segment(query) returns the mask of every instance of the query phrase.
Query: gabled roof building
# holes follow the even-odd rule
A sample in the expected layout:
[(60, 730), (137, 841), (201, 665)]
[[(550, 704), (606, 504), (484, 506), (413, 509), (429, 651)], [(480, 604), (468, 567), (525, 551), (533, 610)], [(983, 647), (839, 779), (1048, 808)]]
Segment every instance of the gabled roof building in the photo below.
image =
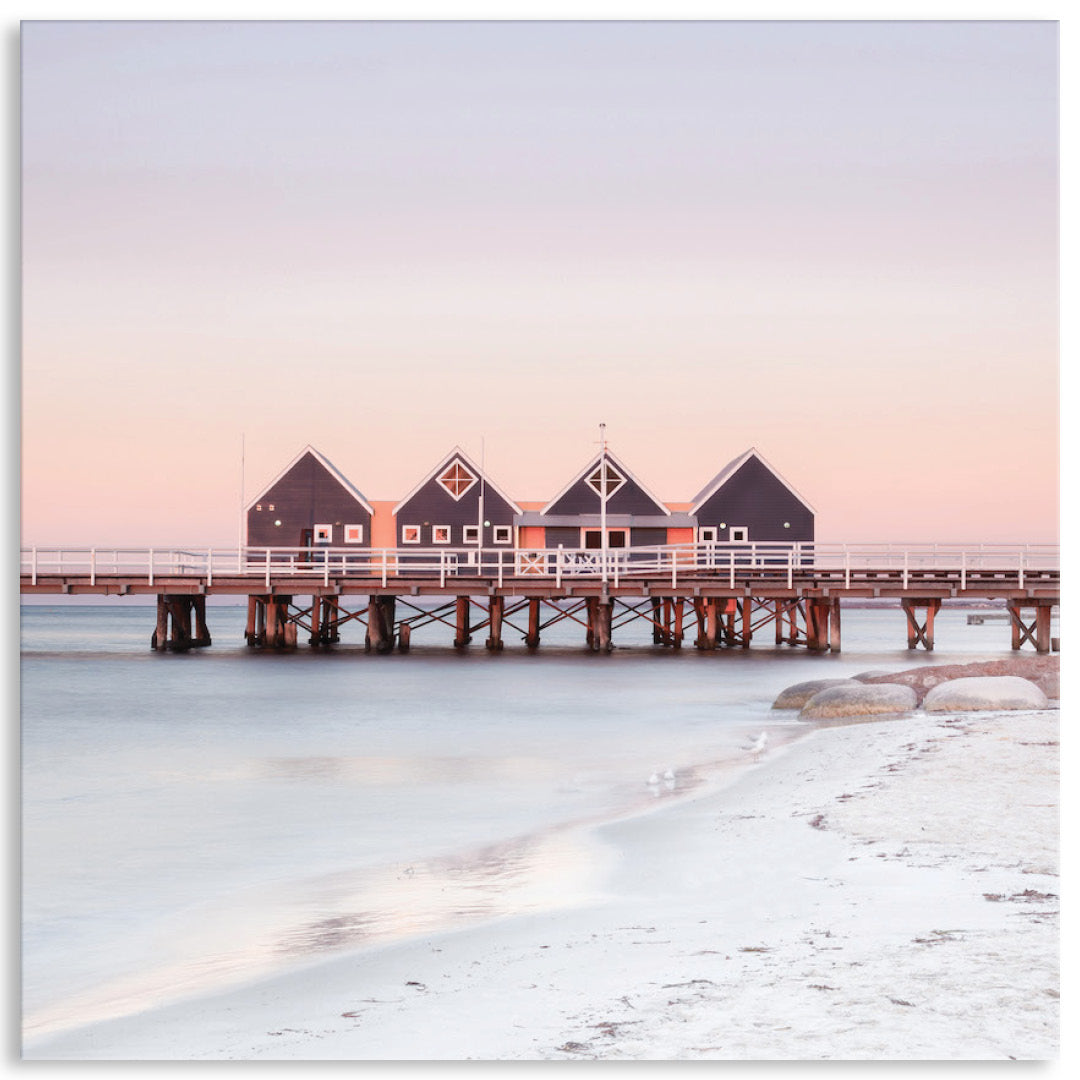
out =
[(370, 546), (372, 506), (352, 483), (319, 451), (308, 445), (246, 505), (247, 546), (297, 547), (309, 549), (320, 546)]
[(814, 539), (815, 510), (753, 447), (725, 466), (692, 500), (691, 513), (697, 522), (697, 541), (702, 542), (808, 542)]
[(487, 547), (514, 546), (513, 528), (515, 516), (521, 513), (520, 507), (474, 462), (458, 447), (454, 447), (393, 509), (396, 520), (397, 546), (402, 547), (466, 547), (472, 545)]

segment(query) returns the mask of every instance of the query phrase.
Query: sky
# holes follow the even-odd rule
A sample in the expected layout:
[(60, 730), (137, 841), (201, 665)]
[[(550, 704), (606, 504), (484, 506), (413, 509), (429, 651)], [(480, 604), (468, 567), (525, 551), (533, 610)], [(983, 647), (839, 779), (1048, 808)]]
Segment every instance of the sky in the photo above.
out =
[(22, 534), (26, 545), (235, 545), (241, 491), (250, 498), (306, 444), (317, 446), (369, 499), (397, 501), (458, 444), (517, 500), (549, 500), (596, 451), (601, 421), (614, 452), (661, 499), (686, 502), (728, 461), (753, 445), (816, 510), (818, 539), (829, 542), (1055, 542), (1058, 528), (1058, 28), (1052, 21), (1012, 22), (29, 22), (22, 25)]

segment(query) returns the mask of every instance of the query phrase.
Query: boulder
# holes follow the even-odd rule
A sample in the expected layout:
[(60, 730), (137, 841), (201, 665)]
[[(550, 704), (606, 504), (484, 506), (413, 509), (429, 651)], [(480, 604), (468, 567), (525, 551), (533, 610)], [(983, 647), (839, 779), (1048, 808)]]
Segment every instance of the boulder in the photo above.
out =
[(1017, 653), (1007, 659), (946, 665), (925, 665), (895, 673), (881, 673), (865, 672), (855, 677), (872, 684), (894, 683), (912, 686), (921, 703), (927, 692), (934, 686), (962, 678), (981, 676), (1018, 676), (1029, 680), (1039, 686), (1049, 698), (1059, 698), (1059, 657), (1043, 655), (1024, 655)]
[(852, 677), (855, 681), (866, 682), (871, 680), (880, 679), (885, 680), (892, 673), (879, 669), (868, 670), (857, 674)]
[(836, 686), (853, 684), (855, 680), (848, 678), (831, 678), (807, 681), (795, 684), (783, 690), (773, 703), (772, 708), (777, 709), (799, 709), (814, 695), (824, 689)]
[(924, 697), (923, 708), (929, 712), (954, 712), (996, 710), (1041, 710), (1049, 707), (1048, 699), (1043, 690), (1027, 679), (1016, 676), (981, 676), (955, 679), (930, 688)]
[(862, 716), (906, 713), (917, 706), (917, 695), (910, 687), (892, 684), (868, 685), (852, 680), (850, 685), (839, 685), (821, 690), (806, 702), (799, 713), (799, 720), (814, 720)]

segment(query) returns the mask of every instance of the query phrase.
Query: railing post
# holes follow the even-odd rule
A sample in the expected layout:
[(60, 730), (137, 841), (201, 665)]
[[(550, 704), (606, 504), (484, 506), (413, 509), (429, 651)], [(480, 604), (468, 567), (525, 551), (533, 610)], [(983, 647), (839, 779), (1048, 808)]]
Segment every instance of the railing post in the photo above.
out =
[(850, 588), (850, 554), (846, 542), (843, 546), (844, 556), (845, 580), (845, 588)]
[(557, 548), (556, 563), (556, 584), (557, 588), (561, 588), (561, 582), (563, 559), (563, 545), (559, 544)]
[(382, 586), (386, 588), (387, 580), (387, 549), (382, 549), (381, 554), (381, 574)]
[(270, 549), (266, 547), (265, 552), (265, 584), (269, 592), (271, 577)]
[(617, 550), (612, 554), (613, 564), (613, 577), (614, 587), (618, 588), (619, 582), (619, 551)]
[(908, 585), (908, 576), (909, 554), (907, 549), (905, 549), (903, 555), (903, 563), (902, 586), (906, 592)]
[(735, 568), (734, 549), (729, 546), (729, 587), (734, 589), (735, 585)]
[(324, 554), (324, 586), (328, 586), (329, 580), (330, 552), (326, 551)]
[(960, 579), (961, 585), (961, 590), (966, 590), (966, 550), (961, 552), (961, 575)]
[(206, 565), (207, 573), (207, 585), (208, 587), (212, 586), (213, 578), (213, 569), (212, 565), (213, 551), (213, 547), (207, 549)]
[(793, 578), (794, 548), (789, 547), (788, 552), (787, 581), (787, 588), (790, 589), (793, 587)]
[(440, 550), (439, 554), (440, 568), (440, 587), (444, 587), (445, 583), (445, 572), (446, 568), (445, 551)]
[(677, 551), (673, 548), (671, 550), (671, 578), (672, 588), (676, 587), (677, 569)]
[(90, 585), (93, 586), (96, 584), (96, 548), (90, 548), (90, 568), (89, 572), (90, 580)]
[(31, 576), (33, 585), (37, 585), (37, 550), (36, 545), (32, 547), (31, 564)]
[(1022, 549), (1019, 553), (1018, 587), (1023, 589), (1024, 585), (1025, 554)]
[(497, 551), (498, 569), (498, 587), (501, 589), (503, 585), (503, 567), (504, 563), (503, 556), (503, 552), (501, 549)]
[(154, 583), (154, 549), (150, 548), (148, 552), (149, 569), (148, 578), (148, 584), (152, 586)]

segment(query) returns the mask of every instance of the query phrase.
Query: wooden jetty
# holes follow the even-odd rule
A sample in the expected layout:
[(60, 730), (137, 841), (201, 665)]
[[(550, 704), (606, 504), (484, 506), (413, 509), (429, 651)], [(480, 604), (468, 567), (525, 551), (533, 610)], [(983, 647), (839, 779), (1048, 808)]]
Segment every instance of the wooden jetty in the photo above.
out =
[(816, 651), (841, 650), (841, 601), (872, 598), (898, 600), (907, 622), (907, 648), (933, 650), (935, 618), (944, 599), (1004, 599), (1012, 631), (1012, 648), (1050, 652), (1052, 611), (1060, 602), (1059, 548), (1055, 545), (865, 545), (700, 543), (615, 549), (456, 550), (291, 548), (201, 549), (22, 549), (20, 587), (22, 594), (83, 595), (155, 595), (158, 613), (150, 647), (161, 651), (210, 646), (205, 597), (216, 595), (247, 596), (246, 642), (256, 648), (291, 649), (303, 642), (316, 647), (334, 646), (345, 623), (363, 624), (369, 652), (408, 651), (413, 630), (439, 622), (452, 632), (453, 647), (463, 650), (484, 630), (487, 649), (500, 651), (507, 631), (517, 631), (529, 649), (539, 648), (544, 631), (560, 621), (579, 624), (588, 649), (602, 653), (613, 648), (619, 628), (638, 618), (651, 625), (653, 644), (679, 650), (688, 639), (697, 650), (748, 649), (755, 638)]

